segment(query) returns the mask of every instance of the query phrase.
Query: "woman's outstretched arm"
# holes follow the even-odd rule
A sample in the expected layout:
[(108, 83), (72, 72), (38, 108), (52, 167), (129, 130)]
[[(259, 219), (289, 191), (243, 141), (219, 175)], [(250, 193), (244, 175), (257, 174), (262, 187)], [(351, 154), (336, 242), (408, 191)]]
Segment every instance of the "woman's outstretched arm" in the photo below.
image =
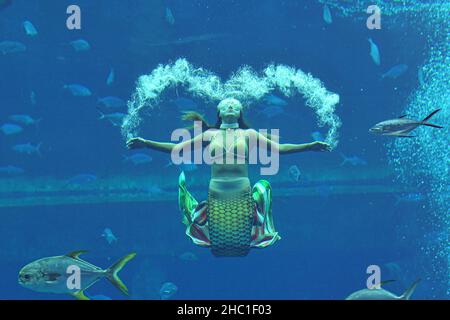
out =
[(209, 134), (207, 131), (202, 134), (198, 135), (192, 139), (178, 143), (172, 143), (160, 142), (149, 140), (144, 139), (139, 137), (128, 140), (126, 144), (128, 149), (141, 149), (146, 148), (166, 153), (170, 153), (175, 150), (175, 152), (182, 150), (185, 147), (189, 145), (193, 145), (194, 147), (199, 146), (203, 146), (197, 142), (202, 142), (205, 134)]
[(280, 144), (268, 138), (255, 130), (250, 130), (250, 134), (256, 134), (258, 141), (262, 141), (271, 146), (272, 152), (277, 151), (281, 154), (286, 154), (302, 152), (309, 151), (316, 151), (318, 152), (331, 151), (331, 146), (325, 142), (317, 141), (309, 143), (301, 144)]

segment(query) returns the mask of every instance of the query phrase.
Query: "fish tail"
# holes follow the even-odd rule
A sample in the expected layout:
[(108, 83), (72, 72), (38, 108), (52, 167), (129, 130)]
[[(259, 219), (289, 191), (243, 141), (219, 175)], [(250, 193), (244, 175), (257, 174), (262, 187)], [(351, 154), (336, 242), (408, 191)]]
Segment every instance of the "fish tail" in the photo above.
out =
[(119, 278), (118, 274), (125, 265), (132, 259), (136, 256), (136, 253), (131, 253), (121, 259), (106, 270), (108, 280), (118, 289), (123, 293), (126, 295), (129, 295), (129, 292), (127, 288), (120, 278)]
[(422, 123), (422, 125), (432, 127), (441, 129), (445, 127), (443, 127), (435, 124), (429, 123)]
[(406, 290), (400, 297), (401, 300), (409, 300), (412, 295), (414, 292), (418, 284), (421, 280), (422, 279), (417, 279), (411, 286), (411, 287)]
[(348, 158), (342, 153), (340, 153), (341, 158), (342, 156), (343, 161), (341, 162), (341, 166), (345, 165), (348, 161)]
[(399, 204), (400, 202), (401, 204), (402, 198), (402, 197), (398, 195), (395, 195), (396, 199), (396, 201), (394, 205), (394, 206), (398, 206)]
[(436, 110), (431, 113), (426, 117), (422, 120), (423, 123), (427, 121), (428, 120), (438, 112), (442, 109), (438, 109)]
[(105, 119), (105, 115), (97, 106), (97, 110), (100, 114), (99, 120), (101, 120)]
[(41, 152), (41, 147), (43, 143), (41, 142), (37, 145), (36, 150), (37, 154), (41, 157), (43, 157), (43, 156)]

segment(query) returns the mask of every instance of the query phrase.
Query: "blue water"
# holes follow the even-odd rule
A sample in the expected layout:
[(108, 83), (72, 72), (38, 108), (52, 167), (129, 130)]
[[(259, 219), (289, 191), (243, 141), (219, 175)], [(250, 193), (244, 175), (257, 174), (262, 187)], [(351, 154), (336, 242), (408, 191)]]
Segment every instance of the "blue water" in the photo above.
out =
[[(25, 169), (25, 174), (17, 178), (0, 174), (0, 201), (0, 247), (1, 299), (73, 299), (69, 296), (38, 293), (22, 287), (16, 282), (20, 268), (38, 258), (64, 254), (79, 249), (90, 250), (83, 258), (104, 269), (126, 254), (135, 251), (138, 255), (120, 272), (134, 299), (158, 299), (162, 283), (173, 282), (179, 288), (173, 299), (342, 299), (365, 286), (368, 265), (380, 265), (383, 279), (397, 280), (385, 288), (399, 295), (417, 279), (422, 278), (413, 299), (447, 299), (449, 281), (448, 264), (448, 235), (436, 221), (449, 212), (436, 212), (429, 184), (410, 186), (390, 175), (366, 180), (365, 184), (382, 186), (386, 191), (358, 191), (360, 175), (383, 167), (382, 173), (394, 169), (388, 160), (387, 139), (370, 135), (367, 130), (377, 122), (402, 115), (419, 83), (416, 70), (428, 59), (429, 33), (417, 31), (416, 20), (401, 17), (379, 30), (367, 30), (364, 20), (343, 16), (332, 7), (333, 24), (325, 24), (322, 15), (323, 4), (314, 1), (278, 0), (223, 1), (185, 0), (158, 1), (78, 0), (82, 15), (82, 30), (68, 30), (66, 9), (73, 1), (36, 0), (18, 1), (0, 11), (0, 40), (20, 41), (27, 46), (26, 52), (0, 55), (0, 124), (12, 122), (7, 118), (13, 114), (28, 114), (42, 121), (36, 126), (25, 127), (24, 132), (13, 136), (0, 135), (0, 167), (12, 165)], [(328, 154), (307, 153), (284, 156), (281, 160), (279, 175), (282, 181), (274, 184), (273, 212), (275, 225), (282, 239), (272, 247), (254, 250), (245, 258), (214, 258), (208, 249), (196, 247), (186, 236), (175, 196), (177, 168), (167, 167), (169, 155), (151, 152), (152, 162), (142, 167), (123, 162), (123, 156), (129, 155), (120, 128), (98, 118), (97, 98), (114, 95), (128, 101), (135, 90), (138, 77), (179, 58), (185, 58), (194, 65), (210, 70), (224, 80), (245, 64), (259, 71), (271, 63), (293, 66), (319, 78), (328, 90), (341, 96), (336, 113), (342, 121), (337, 148)], [(122, 177), (115, 186), (143, 177), (155, 182), (166, 176), (164, 188), (173, 193), (173, 198), (155, 201), (79, 204), (44, 201), (32, 206), (6, 205), (22, 193), (12, 191), (14, 183), (59, 181), (64, 182), (80, 174), (94, 174), (100, 181), (116, 176)], [(245, 116), (254, 128), (279, 128), (282, 142), (309, 142), (312, 132), (319, 130), (324, 136), (328, 128), (319, 128), (314, 113), (299, 95), (289, 98), (274, 92), (288, 102), (282, 114), (271, 118), (250, 110)], [(171, 101), (177, 97), (173, 89), (162, 97), (160, 107), (151, 112), (140, 132), (144, 138), (169, 142), (171, 131), (182, 126), (180, 112)], [(289, 197), (276, 189), (300, 190), (310, 185), (308, 170), (315, 171), (344, 171), (344, 179), (338, 183), (324, 173), (322, 185), (312, 196), (299, 192)], [(89, 295), (103, 295), (116, 299), (126, 298), (104, 279), (87, 290)], [(42, 156), (18, 154), (12, 151), (12, 146), (28, 142), (41, 145)], [(73, 83), (86, 85), (93, 93), (90, 98), (73, 97), (62, 87)], [(210, 120), (215, 119), (215, 105), (190, 96), (180, 87), (179, 94), (195, 101)], [(358, 156), (368, 162), (355, 172), (352, 166), (341, 167), (341, 154)], [(397, 79), (381, 79), (381, 75), (397, 64), (408, 64), (408, 70)], [(424, 201), (395, 201), (402, 193), (393, 193), (393, 187), (424, 195)], [(369, 36), (377, 42), (382, 56), (381, 67), (375, 66), (369, 54)], [(77, 53), (67, 43), (79, 39), (89, 40), (92, 50)], [(208, 176), (209, 167), (187, 173), (188, 183)], [(289, 182), (288, 167), (296, 164), (302, 173), (299, 183)], [(25, 34), (21, 23), (29, 19), (39, 31), (33, 39)], [(119, 240), (109, 245), (100, 234), (109, 227)], [(326, 193), (334, 184), (346, 184), (346, 192)], [(194, 192), (200, 201), (207, 196), (207, 183)], [(176, 21), (172, 26), (165, 18), (165, 8), (169, 6)], [(111, 68), (115, 69), (115, 82), (109, 87), (105, 81)], [(209, 36), (177, 45), (174, 41), (202, 35)], [(195, 262), (179, 258), (185, 252), (194, 253)], [(427, 106), (422, 113), (410, 117), (421, 118), (437, 106)], [(253, 183), (261, 178), (254, 169), (250, 178)], [(432, 119), (443, 126), (444, 115)], [(36, 104), (30, 101), (31, 91), (35, 93)], [(448, 115), (448, 102), (440, 113)], [(442, 158), (448, 157), (448, 151), (442, 150)]]

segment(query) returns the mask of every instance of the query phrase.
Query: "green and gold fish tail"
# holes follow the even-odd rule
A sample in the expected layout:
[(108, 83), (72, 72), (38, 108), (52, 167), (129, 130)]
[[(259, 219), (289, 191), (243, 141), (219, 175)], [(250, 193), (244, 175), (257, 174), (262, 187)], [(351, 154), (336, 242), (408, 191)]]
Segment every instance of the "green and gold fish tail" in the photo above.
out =
[(207, 202), (205, 201), (199, 204), (193, 196), (189, 192), (186, 187), (185, 175), (183, 171), (179, 177), (179, 194), (178, 199), (179, 203), (179, 207), (182, 213), (182, 221), (186, 228), (186, 235), (196, 244), (200, 246), (206, 247), (210, 246), (209, 234), (206, 211), (207, 211)]
[(272, 189), (270, 183), (265, 180), (259, 180), (254, 186), (252, 192), (253, 199), (256, 205), (256, 214), (252, 232), (252, 237), (251, 248), (264, 248), (273, 244), (281, 238), (275, 228), (273, 220), (272, 209)]
[(246, 256), (250, 249), (255, 208), (250, 187), (248, 191), (238, 192), (225, 192), (223, 193), (210, 191), (208, 197), (208, 210), (207, 210), (212, 253), (217, 257), (234, 256)]
[(178, 199), (179, 207), (183, 214), (182, 221), (188, 227), (192, 222), (194, 218), (193, 216), (198, 203), (195, 199), (189, 192), (186, 187), (186, 181), (184, 172), (181, 172), (179, 179), (179, 194)]
[(121, 259), (106, 270), (106, 275), (109, 281), (118, 289), (123, 293), (126, 295), (130, 295), (128, 289), (122, 281), (118, 276), (118, 274), (127, 263), (136, 256), (136, 253), (131, 253)]

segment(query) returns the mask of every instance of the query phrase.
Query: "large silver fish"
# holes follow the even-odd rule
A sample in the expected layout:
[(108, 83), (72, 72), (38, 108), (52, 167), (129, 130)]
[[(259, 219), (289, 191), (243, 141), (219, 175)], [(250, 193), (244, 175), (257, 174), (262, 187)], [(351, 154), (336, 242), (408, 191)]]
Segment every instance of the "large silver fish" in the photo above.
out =
[[(101, 279), (106, 278), (118, 289), (127, 296), (129, 294), (128, 289), (118, 276), (118, 274), (128, 261), (135, 257), (135, 253), (129, 254), (121, 259), (106, 270), (102, 269), (79, 258), (80, 255), (87, 251), (76, 251), (62, 256), (49, 257), (37, 260), (27, 265), (20, 270), (18, 280), (19, 284), (26, 288), (39, 292), (63, 294), (69, 294), (80, 300), (90, 300), (85, 296), (84, 291)], [(68, 280), (72, 273), (67, 271), (75, 266), (80, 269), (80, 289), (70, 289), (68, 285)]]
[(443, 128), (443, 127), (433, 124), (427, 122), (432, 116), (442, 109), (437, 109), (430, 114), (421, 121), (409, 119), (406, 118), (406, 116), (402, 116), (396, 119), (389, 120), (381, 122), (377, 124), (368, 131), (370, 132), (387, 136), (404, 137), (415, 137), (408, 134), (418, 127), (422, 125), (437, 128)]
[[(411, 287), (406, 290), (402, 295), (398, 296), (388, 291), (381, 288), (377, 289), (376, 288), (368, 289), (363, 289), (355, 292), (349, 295), (345, 300), (409, 300), (411, 296), (416, 288), (420, 280), (418, 280), (412, 284)], [(380, 284), (386, 283), (391, 281), (385, 281)]]

